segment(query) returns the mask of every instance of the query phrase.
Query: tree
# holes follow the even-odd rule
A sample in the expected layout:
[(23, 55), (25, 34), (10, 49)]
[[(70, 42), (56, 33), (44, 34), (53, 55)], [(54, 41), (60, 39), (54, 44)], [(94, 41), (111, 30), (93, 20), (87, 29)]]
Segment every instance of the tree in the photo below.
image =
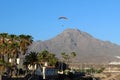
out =
[(4, 65), (6, 68), (7, 64), (12, 64), (10, 63), (9, 62), (10, 58), (13, 62), (12, 61), (13, 64), (12, 65), (16, 66), (17, 61), (17, 57), (18, 58), (20, 54), (19, 53), (25, 54), (27, 50), (29, 45), (32, 44), (32, 40), (33, 41), (31, 36), (29, 35), (19, 35), (19, 36), (14, 34), (2, 33), (0, 33), (0, 60), (4, 62), (6, 64)]
[(68, 67), (69, 65), (68, 64), (71, 62), (72, 63), (73, 62), (73, 58), (77, 57), (76, 56), (76, 53), (74, 52), (69, 53), (71, 54), (66, 54), (64, 51), (62, 54), (61, 52), (62, 60), (62, 61), (66, 63), (67, 65)]
[(55, 65), (58, 60), (55, 56), (55, 54), (49, 53), (48, 57), (48, 61), (50, 66), (55, 66)]
[(27, 53), (26, 57), (25, 55), (25, 61), (24, 59), (23, 64), (26, 70), (28, 70), (28, 66), (30, 65), (30, 66), (34, 67), (33, 71), (35, 68), (35, 65), (38, 64), (38, 59), (37, 54), (39, 53), (33, 52), (29, 52), (31, 53)]
[(16, 66), (17, 62), (17, 58), (19, 57), (18, 54), (19, 56), (19, 51), (18, 46), (19, 48), (18, 43), (14, 42), (12, 42), (10, 46), (10, 51), (9, 58), (12, 58), (14, 62), (11, 63), (14, 63)]
[(41, 63), (48, 62), (48, 63), (50, 66), (54, 66), (58, 60), (55, 56), (55, 54), (51, 53), (46, 50), (41, 51), (43, 52), (38, 53), (38, 58)]
[(23, 62), (31, 65), (36, 65), (34, 64), (38, 63), (38, 59), (37, 54), (39, 54), (35, 52), (32, 52), (28, 53), (25, 57), (25, 61)]
[(8, 33), (1, 33), (0, 35), (1, 43), (5, 43), (7, 39), (8, 35)]
[[(19, 39), (17, 35), (12, 34), (10, 35), (9, 36), (9, 42), (8, 40), (9, 44), (9, 49), (8, 58), (14, 58), (14, 61), (16, 61), (16, 58), (20, 57), (18, 56), (19, 54)], [(15, 62), (14, 62), (15, 64), (17, 63)]]
[(70, 57), (69, 55), (64, 52), (62, 53), (61, 54), (63, 62), (65, 62), (67, 65), (69, 63)]
[(8, 33), (1, 33), (0, 36), (0, 56), (3, 61), (4, 61), (4, 55), (6, 55), (7, 51), (8, 47), (7, 49), (8, 43), (7, 42), (8, 38), (7, 40), (8, 36)]
[(71, 62), (73, 65), (73, 61), (75, 60), (72, 60), (76, 57), (76, 53), (75, 52), (71, 52), (70, 55)]
[(75, 52), (71, 52), (71, 58), (72, 58), (76, 57), (76, 53)]
[(26, 49), (27, 50), (29, 45), (32, 44), (33, 41), (32, 38), (33, 40), (32, 36), (28, 35), (22, 35), (24, 34), (20, 35), (19, 36), (19, 46), (20, 52), (24, 55), (26, 53)]

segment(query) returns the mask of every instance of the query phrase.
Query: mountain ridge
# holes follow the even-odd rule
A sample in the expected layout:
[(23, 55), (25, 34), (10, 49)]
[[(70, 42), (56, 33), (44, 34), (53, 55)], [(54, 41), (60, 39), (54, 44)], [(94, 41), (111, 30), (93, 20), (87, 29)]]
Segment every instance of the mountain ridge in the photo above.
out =
[(77, 58), (76, 56), (77, 61), (82, 62), (90, 63), (88, 62), (95, 63), (99, 63), (97, 62), (101, 63), (108, 62), (112, 61), (117, 60), (114, 56), (119, 56), (120, 50), (120, 46), (118, 45), (107, 41), (103, 41), (99, 39), (94, 38), (94, 37), (87, 33), (79, 30), (77, 29), (67, 29), (65, 30), (61, 33), (59, 34), (55, 37), (49, 40), (41, 41), (37, 41), (33, 42), (33, 44), (29, 47), (29, 51), (32, 51), (39, 52), (45, 49), (53, 53), (55, 53), (57, 56), (61, 56), (59, 55), (63, 52), (69, 53), (72, 52), (76, 52), (77, 56)]

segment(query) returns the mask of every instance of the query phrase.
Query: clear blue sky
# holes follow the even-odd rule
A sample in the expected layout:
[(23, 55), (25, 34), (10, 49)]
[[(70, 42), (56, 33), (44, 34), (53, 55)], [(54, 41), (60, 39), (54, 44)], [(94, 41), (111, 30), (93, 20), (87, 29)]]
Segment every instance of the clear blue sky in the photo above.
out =
[[(27, 34), (33, 36), (34, 40), (45, 40), (50, 39), (54, 37), (60, 33), (64, 30), (68, 28), (76, 28), (81, 30), (90, 34), (94, 37), (105, 41), (110, 41), (117, 44), (120, 44), (120, 0), (0, 0), (0, 33), (6, 32), (10, 34), (17, 34), (15, 35), (23, 34)], [(60, 16), (64, 16), (70, 19), (67, 20), (58, 20), (58, 19)], [(65, 24), (64, 25), (64, 26), (61, 25)]]

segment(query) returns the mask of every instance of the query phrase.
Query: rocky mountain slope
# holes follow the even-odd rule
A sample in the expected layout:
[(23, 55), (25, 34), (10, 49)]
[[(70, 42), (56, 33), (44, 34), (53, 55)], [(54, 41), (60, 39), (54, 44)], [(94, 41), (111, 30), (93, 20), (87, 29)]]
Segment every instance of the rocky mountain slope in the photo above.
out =
[(79, 30), (77, 29), (67, 29), (60, 34), (53, 38), (49, 40), (43, 41), (39, 41), (33, 42), (33, 44), (29, 47), (29, 51), (32, 51), (39, 52), (45, 49), (51, 52), (57, 54), (55, 55), (60, 56), (62, 52), (70, 53), (71, 52), (76, 52), (77, 55), (76, 60), (80, 62), (93, 63), (102, 63), (118, 60), (115, 56), (119, 56), (120, 54), (120, 46), (113, 43), (107, 41), (103, 41), (98, 39), (96, 39), (87, 33)]

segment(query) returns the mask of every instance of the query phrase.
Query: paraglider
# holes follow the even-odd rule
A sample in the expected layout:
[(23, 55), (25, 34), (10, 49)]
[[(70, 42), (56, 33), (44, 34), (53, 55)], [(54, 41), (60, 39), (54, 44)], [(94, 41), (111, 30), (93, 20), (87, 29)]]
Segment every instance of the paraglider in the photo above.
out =
[(69, 18), (62, 16), (58, 18), (59, 21), (60, 19), (62, 23), (62, 27), (63, 27), (65, 23), (64, 24), (65, 20), (69, 20), (67, 19)]

